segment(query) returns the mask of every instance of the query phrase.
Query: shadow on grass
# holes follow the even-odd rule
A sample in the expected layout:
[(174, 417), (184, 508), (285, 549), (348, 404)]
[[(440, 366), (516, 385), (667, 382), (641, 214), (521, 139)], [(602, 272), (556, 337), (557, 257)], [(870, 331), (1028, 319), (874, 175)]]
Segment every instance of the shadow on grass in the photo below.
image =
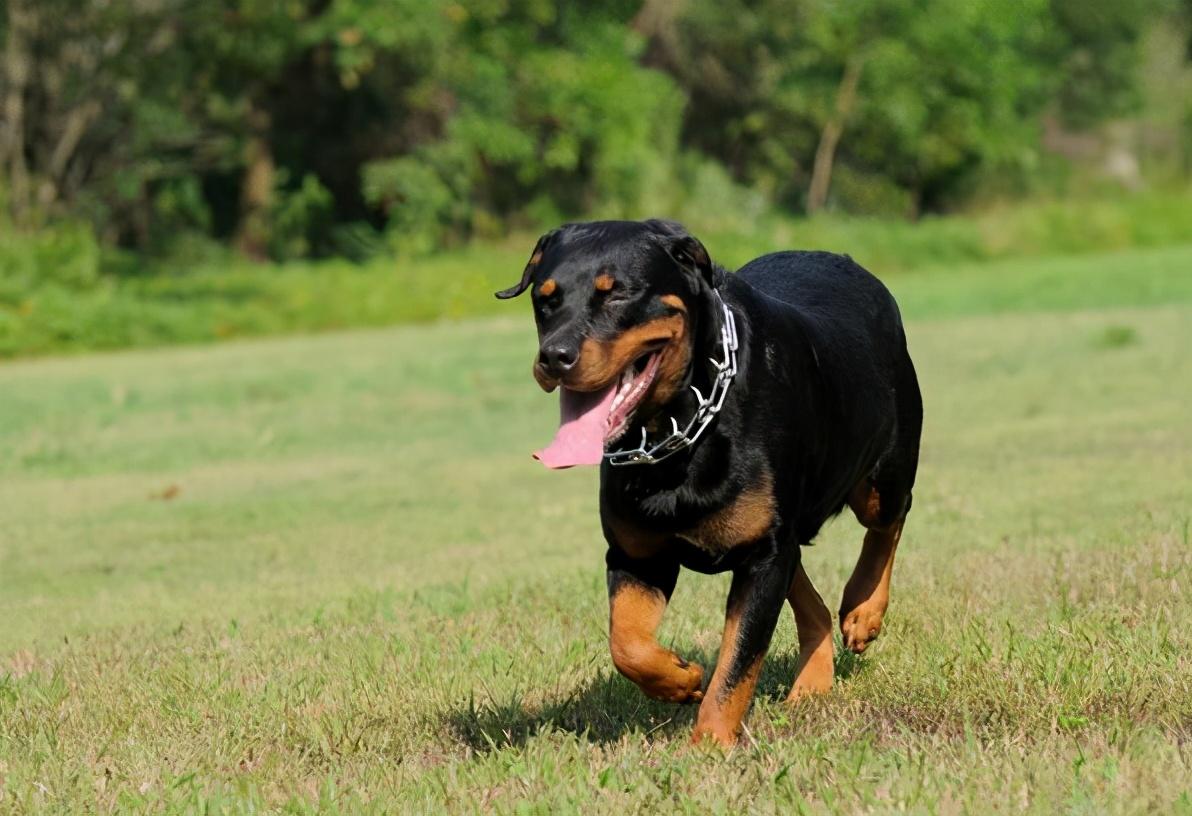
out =
[[(521, 746), (540, 734), (555, 731), (569, 733), (595, 744), (612, 743), (633, 734), (671, 738), (687, 734), (693, 726), (698, 706), (664, 703), (649, 699), (632, 683), (613, 671), (602, 671), (597, 677), (560, 696), (536, 706), (525, 702), (521, 693), (515, 693), (505, 702), (478, 705), (472, 700), (443, 714), (441, 723), (459, 741), (480, 753)], [(764, 664), (755, 696), (783, 700), (793, 683), (797, 662), (797, 652), (770, 653)], [(837, 682), (846, 680), (864, 669), (864, 659), (837, 648), (834, 675)], [(689, 657), (705, 667), (705, 682), (716, 655), (695, 651)]]

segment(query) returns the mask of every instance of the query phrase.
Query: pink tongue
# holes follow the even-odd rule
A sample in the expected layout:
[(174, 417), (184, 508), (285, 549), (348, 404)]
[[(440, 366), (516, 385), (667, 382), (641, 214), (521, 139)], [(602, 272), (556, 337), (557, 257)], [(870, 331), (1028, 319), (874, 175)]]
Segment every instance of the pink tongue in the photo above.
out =
[(598, 392), (577, 392), (561, 387), (560, 400), (561, 424), (552, 442), (545, 448), (532, 455), (549, 468), (555, 469), (581, 465), (593, 465), (601, 463), (607, 420), (616, 390), (615, 383)]

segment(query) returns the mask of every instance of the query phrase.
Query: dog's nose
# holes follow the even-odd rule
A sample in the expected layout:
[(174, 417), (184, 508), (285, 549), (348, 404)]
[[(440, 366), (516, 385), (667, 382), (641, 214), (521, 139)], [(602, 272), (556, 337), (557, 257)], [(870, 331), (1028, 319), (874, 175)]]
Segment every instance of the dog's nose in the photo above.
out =
[(575, 365), (577, 358), (577, 351), (564, 345), (554, 344), (540, 348), (539, 362), (544, 371), (552, 377), (559, 378), (568, 372)]

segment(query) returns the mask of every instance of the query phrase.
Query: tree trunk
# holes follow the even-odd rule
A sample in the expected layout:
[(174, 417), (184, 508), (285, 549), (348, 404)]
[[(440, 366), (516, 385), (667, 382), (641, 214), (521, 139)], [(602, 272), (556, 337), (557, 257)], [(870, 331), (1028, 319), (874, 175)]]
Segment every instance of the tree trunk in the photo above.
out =
[(815, 156), (807, 200), (807, 211), (812, 214), (821, 210), (827, 202), (835, 154), (846, 122), (856, 102), (858, 86), (864, 63), (864, 57), (856, 56), (848, 58), (837, 92), (834, 109), (823, 128)]
[(71, 189), (67, 179), (67, 171), (88, 129), (102, 112), (102, 106), (96, 100), (89, 100), (65, 115), (62, 130), (43, 175), (38, 195), (38, 203), (41, 208), (48, 210), (60, 197), (69, 199), (75, 191)]
[(3, 104), (3, 137), (0, 141), (0, 169), (7, 168), (9, 177), (10, 210), (14, 221), (21, 225), (26, 219), (30, 202), (30, 178), (25, 152), (25, 95), (32, 73), (32, 57), (28, 40), (35, 18), (34, 12), (26, 6), (25, 0), (8, 0), (8, 33), (4, 56), (4, 75), (7, 86)]
[(275, 165), (267, 135), (268, 125), (267, 116), (258, 112), (250, 115), (254, 131), (246, 146), (245, 156), (246, 166), (241, 188), (240, 205), (240, 219), (235, 243), (240, 252), (253, 259), (262, 260), (267, 259), (270, 234), (269, 220), (275, 182)]
[(679, 51), (679, 34), (677, 23), (679, 17), (686, 5), (686, 0), (645, 0), (637, 13), (630, 22), (630, 28), (646, 39), (646, 47), (641, 56), (641, 62), (648, 67), (659, 68), (665, 71), (673, 69), (677, 63)]

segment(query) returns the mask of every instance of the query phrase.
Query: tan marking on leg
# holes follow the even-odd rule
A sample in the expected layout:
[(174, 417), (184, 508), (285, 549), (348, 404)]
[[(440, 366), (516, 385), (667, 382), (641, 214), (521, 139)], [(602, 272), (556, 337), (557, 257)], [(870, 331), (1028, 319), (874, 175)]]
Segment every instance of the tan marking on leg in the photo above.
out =
[(889, 589), (896, 548), (902, 532), (903, 522), (899, 521), (885, 529), (871, 529), (866, 533), (861, 554), (844, 591), (840, 611), (840, 626), (846, 648), (859, 654), (880, 634), (883, 618), (889, 602)]
[(866, 479), (855, 486), (850, 495), (848, 501), (850, 506), (858, 520), (865, 527), (871, 529), (879, 525), (881, 506), (881, 497), (877, 490)]
[(702, 697), (703, 669), (657, 644), (656, 635), (667, 603), (661, 591), (630, 583), (617, 588), (610, 601), (610, 648), (614, 663), (619, 672), (639, 686), (645, 694), (655, 699), (682, 703), (699, 701)]
[(760, 655), (748, 668), (733, 688), (724, 688), (738, 649), (739, 615), (730, 614), (726, 619), (719, 656), (713, 678), (698, 712), (697, 721), (691, 740), (697, 744), (709, 738), (725, 747), (731, 747), (736, 744), (744, 717), (750, 705), (762, 666), (764, 655)]
[(793, 579), (788, 596), (796, 620), (800, 650), (795, 682), (787, 699), (792, 702), (805, 696), (828, 692), (832, 686), (834, 670), (831, 614), (800, 564)]

